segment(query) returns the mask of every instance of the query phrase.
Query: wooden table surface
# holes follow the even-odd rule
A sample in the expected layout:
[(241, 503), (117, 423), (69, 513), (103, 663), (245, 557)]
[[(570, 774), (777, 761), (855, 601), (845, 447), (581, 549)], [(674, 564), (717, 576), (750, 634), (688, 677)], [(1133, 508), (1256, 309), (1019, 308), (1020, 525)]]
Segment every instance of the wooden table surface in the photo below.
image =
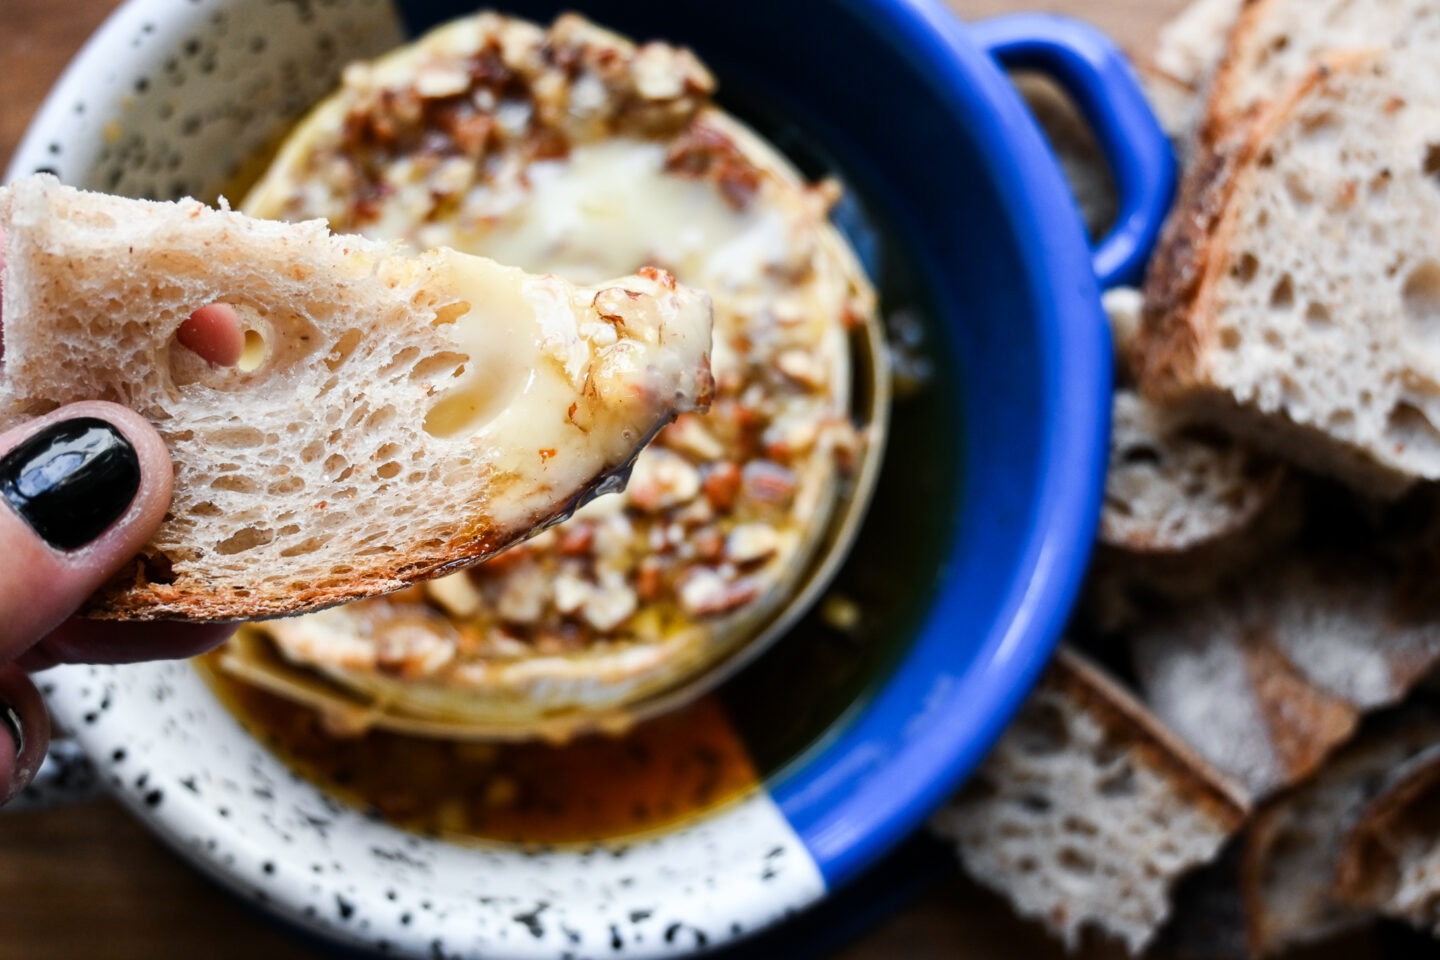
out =
[[(0, 815), (0, 960), (85, 960), (91, 958), (166, 960), (195, 957), (299, 960), (319, 954), (295, 943), (222, 894), (165, 849), (110, 800), (46, 812)], [(972, 960), (1061, 957), (1060, 949), (1037, 930), (1015, 920), (1002, 902), (974, 887), (956, 875), (839, 954), (841, 960), (965, 958)], [(0, 169), (5, 164), (43, 96), (80, 45), (115, 5), (114, 0), (0, 0)], [(1053, 10), (1084, 15), (1132, 49), (1143, 49), (1161, 23), (1183, 4), (1178, 0), (950, 0), (959, 13), (972, 18), (1024, 8)]]

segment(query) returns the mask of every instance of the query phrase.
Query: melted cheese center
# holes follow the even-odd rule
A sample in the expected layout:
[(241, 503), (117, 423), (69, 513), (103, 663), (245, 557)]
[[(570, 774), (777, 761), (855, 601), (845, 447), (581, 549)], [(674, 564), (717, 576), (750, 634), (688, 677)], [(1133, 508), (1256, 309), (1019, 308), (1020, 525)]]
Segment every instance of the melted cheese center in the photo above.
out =
[(651, 264), (666, 267), (684, 282), (721, 289), (750, 285), (764, 274), (765, 265), (783, 257), (786, 229), (778, 211), (761, 209), (738, 211), (727, 204), (712, 184), (682, 177), (665, 170), (665, 145), (641, 140), (618, 138), (575, 147), (563, 160), (536, 162), (527, 167), (528, 185), (485, 186), (471, 192), (452, 221), (425, 225), (418, 238), (425, 246), (451, 245), (535, 272), (552, 272), (580, 283), (597, 282)]
[(453, 306), (441, 310), (437, 322), (453, 324), (459, 347), (468, 357), (455, 383), (431, 410), (424, 423), (427, 432), (442, 438), (474, 433), (500, 415), (507, 406), (533, 386), (537, 372), (539, 331), (535, 311), (520, 292), (520, 284), (512, 271), (490, 261), (443, 251), (448, 291), (455, 299)]

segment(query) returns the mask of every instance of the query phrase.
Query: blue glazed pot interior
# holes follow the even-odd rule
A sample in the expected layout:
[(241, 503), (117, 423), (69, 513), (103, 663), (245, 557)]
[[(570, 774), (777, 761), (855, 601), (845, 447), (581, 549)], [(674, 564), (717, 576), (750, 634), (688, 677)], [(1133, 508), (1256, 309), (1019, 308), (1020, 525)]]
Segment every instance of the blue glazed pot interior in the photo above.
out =
[[(788, 119), (839, 170), (881, 232), (856, 238), (872, 269), (889, 256), (919, 289), (898, 292), (881, 276), (883, 299), (916, 297), (933, 324), (929, 344), (944, 402), (956, 405), (952, 427), (928, 457), (887, 461), (886, 470), (943, 472), (951, 481), (933, 489), (934, 502), (907, 505), (928, 515), (943, 545), (918, 623), (895, 622), (906, 652), (864, 703), (772, 782), (772, 792), (833, 886), (848, 879), (921, 821), (983, 756), (1033, 683), (1056, 642), (1086, 562), (1098, 510), (1108, 425), (1110, 353), (1089, 258), (1073, 203), (1033, 124), (1001, 73), (942, 7), (919, 0), (738, 0), (725, 4), (676, 4), (659, 0), (591, 0), (583, 9), (591, 19), (638, 38), (659, 37), (689, 45), (712, 67), (721, 84), (721, 102), (781, 141)], [(413, 33), (473, 9), (467, 2), (401, 4)], [(544, 21), (572, 5), (540, 2), (509, 4), (511, 12)]]

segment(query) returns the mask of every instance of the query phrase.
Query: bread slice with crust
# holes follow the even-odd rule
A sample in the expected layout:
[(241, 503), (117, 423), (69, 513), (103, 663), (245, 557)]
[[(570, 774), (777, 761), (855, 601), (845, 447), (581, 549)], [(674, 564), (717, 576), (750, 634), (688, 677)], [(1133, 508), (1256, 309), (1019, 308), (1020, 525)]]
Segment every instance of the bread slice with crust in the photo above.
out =
[[(1382, 908), (1381, 902), (1366, 903), (1358, 894), (1362, 887), (1379, 902), (1384, 868), (1358, 871), (1357, 833), (1386, 819), (1385, 810), (1394, 812), (1416, 798), (1417, 775), (1424, 775), (1432, 785), (1440, 768), (1440, 715), (1423, 703), (1370, 720), (1356, 739), (1337, 753), (1312, 780), (1272, 800), (1257, 813), (1245, 836), (1241, 874), (1250, 949), (1257, 956), (1271, 956), (1302, 944), (1313, 943), (1366, 922)], [(1437, 837), (1433, 830), (1423, 830), (1424, 845), (1433, 849)], [(1388, 858), (1383, 854), (1366, 861), (1378, 865)], [(1346, 887), (1347, 869), (1355, 883)]]
[(1196, 163), (1158, 251), (1147, 283), (1147, 303), (1133, 358), (1142, 389), (1152, 399), (1219, 426), (1285, 458), (1375, 495), (1393, 496), (1417, 480), (1440, 478), (1440, 245), (1432, 226), (1440, 220), (1440, 99), (1433, 69), (1358, 52), (1318, 69), (1255, 124), (1237, 146), (1214, 146)]
[(1343, 557), (1291, 557), (1278, 560), (1239, 584), (1146, 623), (1131, 635), (1132, 652), (1144, 697), (1159, 718), (1217, 767), (1240, 780), (1259, 797), (1309, 777), (1335, 748), (1350, 738), (1363, 714), (1400, 702), (1440, 660), (1440, 623), (1431, 600), (1418, 600), (1380, 555), (1352, 555)]
[(1251, 525), (1278, 493), (1286, 475), (1285, 465), (1267, 459), (1226, 438), (1205, 434), (1171, 411), (1148, 402), (1133, 390), (1122, 387), (1115, 392), (1109, 464), (1101, 518), (1100, 540), (1104, 544), (1135, 553), (1177, 553), (1216, 542)]
[[(4, 355), (0, 394), (0, 429), (56, 405), (87, 399), (110, 399), (139, 411), (160, 429), (175, 462), (175, 493), (168, 516), (141, 556), (94, 597), (87, 613), (112, 618), (244, 619), (295, 613), (390, 591), (482, 560), (616, 485), (643, 444), (679, 412), (709, 403), (710, 299), (655, 270), (586, 289), (442, 249), (411, 257), (362, 238), (331, 235), (322, 221), (294, 224), (261, 221), (194, 202), (156, 203), (80, 192), (39, 175), (0, 190), (0, 222), (7, 239), (3, 284)], [(213, 367), (177, 343), (177, 330), (190, 312), (214, 300), (234, 304), (257, 350), (235, 367)]]
[(1432, 933), (1440, 931), (1440, 822), (1435, 815), (1440, 806), (1440, 729), (1410, 729), (1409, 739), (1417, 743), (1407, 756), (1394, 756), (1381, 781), (1384, 788), (1368, 791), (1368, 801), (1351, 820), (1349, 831), (1340, 838), (1340, 849), (1330, 892), (1338, 908), (1361, 914), (1377, 913), (1402, 920)]
[(1073, 949), (1085, 928), (1094, 927), (1123, 941), (1133, 954), (1141, 951), (1170, 914), (1169, 889), (1184, 872), (1209, 861), (1243, 820), (1246, 805), (1237, 787), (1214, 771), (1153, 719), (1146, 709), (1077, 652), (1065, 647), (1006, 735), (967, 786), (932, 821), (933, 830), (954, 843), (963, 865), (975, 879), (1007, 896), (1020, 914), (1038, 919)]

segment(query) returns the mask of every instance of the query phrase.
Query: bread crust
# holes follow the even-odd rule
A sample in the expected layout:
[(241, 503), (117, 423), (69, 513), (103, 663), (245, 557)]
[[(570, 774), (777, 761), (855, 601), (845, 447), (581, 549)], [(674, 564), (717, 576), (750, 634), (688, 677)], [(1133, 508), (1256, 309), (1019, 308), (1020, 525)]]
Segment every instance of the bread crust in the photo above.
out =
[(1246, 0), (1230, 30), (1223, 54), (1210, 81), (1197, 135), (1202, 145), (1214, 145), (1240, 132), (1263, 111), (1263, 106), (1257, 105), (1238, 115), (1230, 108), (1241, 73), (1242, 46), (1269, 14), (1271, 9), (1288, 0)]
[(358, 557), (345, 583), (241, 598), (206, 591), (203, 586), (169, 584), (152, 579), (155, 560), (145, 555), (138, 556), (109, 579), (81, 608), (81, 616), (108, 620), (245, 621), (291, 616), (361, 599), (380, 596), (484, 562), (530, 536), (562, 520), (593, 497), (613, 486), (615, 474), (625, 466), (598, 472), (558, 514), (533, 516), (529, 522), (502, 528), (490, 527), (484, 519), (469, 519), (454, 538), (432, 549), (413, 549), (399, 556), (390, 555), (367, 562)]
[(1132, 695), (1081, 653), (1069, 647), (1061, 647), (1053, 663), (1050, 681), (1075, 703), (1103, 721), (1110, 730), (1127, 732), (1133, 736), (1132, 747), (1151, 769), (1162, 771), (1179, 792), (1187, 794), (1195, 805), (1228, 830), (1239, 829), (1250, 808), (1250, 799), (1243, 787), (1211, 766)]
[(1274, 796), (1255, 812), (1243, 836), (1239, 886), (1245, 906), (1248, 946), (1255, 956), (1267, 956), (1362, 925), (1380, 908), (1383, 895), (1377, 874), (1385, 855), (1364, 848), (1366, 839), (1433, 785), (1440, 772), (1440, 749), (1430, 745), (1440, 733), (1440, 718), (1429, 703), (1419, 703), (1373, 720), (1311, 779)]

